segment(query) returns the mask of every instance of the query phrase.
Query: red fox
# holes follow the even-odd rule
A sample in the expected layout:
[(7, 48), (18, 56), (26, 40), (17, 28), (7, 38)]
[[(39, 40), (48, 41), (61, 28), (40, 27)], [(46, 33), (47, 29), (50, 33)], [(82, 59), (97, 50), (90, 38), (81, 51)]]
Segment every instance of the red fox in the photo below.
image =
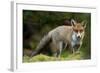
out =
[[(84, 21), (83, 21), (80, 23), (79, 23), (72, 19), (71, 22), (71, 26), (65, 26), (67, 25), (59, 26), (56, 28), (52, 30), (45, 36), (44, 37), (40, 42), (37, 47), (35, 51), (33, 53), (32, 51), (32, 56), (36, 55), (40, 50), (44, 48), (45, 45), (51, 46), (50, 47), (50, 48), (53, 54), (53, 56), (58, 57), (61, 55), (62, 50), (68, 46), (68, 47), (72, 52), (73, 53), (77, 52), (78, 51), (79, 53), (80, 49), (80, 46), (81, 48), (83, 37), (84, 39), (86, 25)], [(48, 44), (49, 42), (49, 45)]]

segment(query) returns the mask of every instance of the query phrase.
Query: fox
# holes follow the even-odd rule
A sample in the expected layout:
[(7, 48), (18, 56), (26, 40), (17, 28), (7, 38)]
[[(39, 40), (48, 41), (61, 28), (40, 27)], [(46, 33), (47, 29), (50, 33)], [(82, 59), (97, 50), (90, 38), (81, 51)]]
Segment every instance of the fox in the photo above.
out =
[(70, 49), (72, 53), (80, 52), (80, 48), (82, 45), (83, 37), (84, 39), (86, 25), (85, 21), (80, 22), (80, 23), (76, 21), (73, 19), (71, 19), (71, 26), (64, 25), (60, 26), (59, 26), (55, 28), (49, 32), (48, 31), (47, 35), (44, 36), (36, 48), (36, 50), (32, 52), (31, 57), (32, 55), (32, 57), (36, 55), (41, 51), (39, 50), (44, 49), (44, 46), (50, 46), (51, 52), (52, 50), (52, 55), (55, 57), (60, 57), (63, 49), (68, 48)]

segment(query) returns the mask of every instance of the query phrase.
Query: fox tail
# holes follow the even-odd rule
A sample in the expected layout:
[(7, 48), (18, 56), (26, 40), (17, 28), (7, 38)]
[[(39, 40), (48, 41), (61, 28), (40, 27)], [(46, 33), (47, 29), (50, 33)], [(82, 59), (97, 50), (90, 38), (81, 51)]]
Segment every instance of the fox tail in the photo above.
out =
[(50, 43), (51, 37), (49, 35), (45, 35), (47, 36), (44, 36), (36, 48), (36, 50), (32, 52), (31, 57), (32, 57), (38, 54), (38, 52), (39, 54), (41, 50), (49, 43)]

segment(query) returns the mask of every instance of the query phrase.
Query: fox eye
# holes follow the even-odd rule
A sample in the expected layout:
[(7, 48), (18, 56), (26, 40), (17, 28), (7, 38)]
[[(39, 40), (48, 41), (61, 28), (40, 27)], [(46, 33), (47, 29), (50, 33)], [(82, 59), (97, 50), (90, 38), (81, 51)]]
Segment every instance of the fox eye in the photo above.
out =
[(75, 30), (76, 33), (78, 33), (78, 30)]
[(83, 30), (80, 30), (80, 32), (83, 32)]

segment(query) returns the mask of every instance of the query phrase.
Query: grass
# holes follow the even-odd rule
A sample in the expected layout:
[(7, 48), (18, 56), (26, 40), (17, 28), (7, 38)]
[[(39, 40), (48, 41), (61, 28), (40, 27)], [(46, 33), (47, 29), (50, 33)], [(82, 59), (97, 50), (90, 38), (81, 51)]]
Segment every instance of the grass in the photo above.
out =
[(60, 58), (58, 58), (54, 57), (41, 54), (39, 54), (31, 58), (28, 56), (24, 56), (23, 58), (23, 62), (26, 63), (33, 62), (37, 62), (50, 61), (64, 61), (67, 60), (65, 61), (70, 60), (82, 60), (83, 58), (82, 57), (82, 53), (81, 51), (78, 55), (78, 53), (74, 54), (70, 54), (67, 52), (68, 53), (64, 52), (63, 53)]

